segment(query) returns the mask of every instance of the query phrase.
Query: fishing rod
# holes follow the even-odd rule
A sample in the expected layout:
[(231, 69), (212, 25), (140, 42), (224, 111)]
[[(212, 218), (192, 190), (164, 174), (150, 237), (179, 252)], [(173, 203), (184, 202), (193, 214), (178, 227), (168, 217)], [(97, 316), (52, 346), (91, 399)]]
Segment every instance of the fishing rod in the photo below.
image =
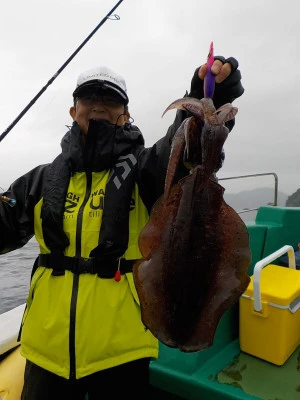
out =
[[(124, 0), (119, 0), (115, 5), (106, 15), (101, 21), (86, 38), (77, 48), (50, 79), (47, 83), (34, 97), (15, 119), (5, 130), (0, 136), (0, 143), (4, 138), (27, 112), (52, 83), (84, 46), (99, 29), (106, 21), (108, 19), (113, 19), (109, 17), (112, 15), (112, 14), (122, 2)], [(16, 203), (15, 199), (9, 198), (0, 194), (0, 201), (4, 202), (13, 207)], [(121, 18), (115, 14), (114, 17), (115, 20), (119, 20)]]
[[(78, 53), (91, 38), (106, 21), (122, 2), (124, 0), (119, 0), (115, 5), (94, 29), (78, 47), (65, 62), (51, 78), (47, 83), (36, 95), (10, 125), (6, 129), (0, 136), (0, 143), (4, 138), (33, 105), (36, 101), (42, 94), (47, 89), (70, 62)], [(114, 20), (120, 20), (120, 16), (114, 15)]]

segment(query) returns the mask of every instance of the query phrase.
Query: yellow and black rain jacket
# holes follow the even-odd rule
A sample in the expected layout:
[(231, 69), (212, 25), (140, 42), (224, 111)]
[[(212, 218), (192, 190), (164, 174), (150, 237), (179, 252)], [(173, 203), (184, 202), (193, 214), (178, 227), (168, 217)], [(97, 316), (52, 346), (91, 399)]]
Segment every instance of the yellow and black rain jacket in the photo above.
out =
[[(179, 111), (174, 123), (169, 129), (167, 135), (150, 148), (145, 148), (143, 138), (137, 127), (128, 125), (123, 128), (100, 121), (90, 121), (86, 144), (82, 146), (80, 130), (76, 122), (62, 140), (62, 152), (53, 163), (39, 166), (15, 181), (5, 194), (17, 200), (14, 208), (0, 202), (0, 232), (6, 232), (0, 236), (0, 254), (23, 246), (35, 235), (41, 251), (34, 265), (26, 310), (22, 321), (21, 350), (24, 357), (45, 369), (65, 378), (78, 378), (143, 357), (158, 358), (158, 341), (142, 323), (139, 302), (131, 271), (134, 261), (142, 257), (137, 243), (139, 234), (146, 223), (152, 206), (162, 193), (173, 135), (184, 117), (184, 112)], [(114, 279), (118, 267), (122, 273), (120, 281)], [(187, 171), (182, 167), (178, 172), (183, 176)]]

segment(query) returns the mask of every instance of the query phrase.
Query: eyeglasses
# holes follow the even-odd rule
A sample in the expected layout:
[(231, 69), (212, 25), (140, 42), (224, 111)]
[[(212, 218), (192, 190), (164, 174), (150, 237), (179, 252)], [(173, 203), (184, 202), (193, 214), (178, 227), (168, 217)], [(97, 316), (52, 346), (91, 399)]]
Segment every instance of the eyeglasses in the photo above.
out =
[(93, 105), (97, 103), (101, 103), (109, 107), (116, 108), (121, 106), (124, 105), (124, 101), (122, 101), (122, 99), (115, 96), (114, 95), (106, 94), (98, 95), (100, 94), (91, 94), (76, 98), (81, 102), (81, 103), (88, 106)]

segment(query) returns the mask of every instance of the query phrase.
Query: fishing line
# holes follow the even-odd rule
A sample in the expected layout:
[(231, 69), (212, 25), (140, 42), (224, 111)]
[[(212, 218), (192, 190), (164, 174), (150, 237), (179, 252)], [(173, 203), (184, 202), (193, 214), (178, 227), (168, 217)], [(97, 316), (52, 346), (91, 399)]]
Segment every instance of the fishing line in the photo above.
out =
[[(33, 105), (42, 94), (47, 89), (70, 62), (84, 46), (98, 30), (106, 21), (107, 19), (114, 20), (119, 20), (120, 18), (117, 14), (111, 15), (122, 2), (124, 0), (119, 0), (115, 5), (94, 29), (78, 47), (65, 62), (51, 78), (47, 83), (36, 95), (21, 112), (16, 118), (6, 129), (0, 136), (0, 143), (4, 138), (18, 122), (26, 113)], [(1, 197), (0, 200), (4, 200)]]

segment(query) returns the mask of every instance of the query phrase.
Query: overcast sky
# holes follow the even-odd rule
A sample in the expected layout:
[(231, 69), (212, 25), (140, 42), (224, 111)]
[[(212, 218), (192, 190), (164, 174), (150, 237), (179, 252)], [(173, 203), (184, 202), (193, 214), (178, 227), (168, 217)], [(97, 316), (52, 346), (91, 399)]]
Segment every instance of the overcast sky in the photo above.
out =
[[(190, 86), (190, 81), (196, 67), (205, 62), (210, 42), (214, 41), (215, 55), (233, 56), (239, 60), (245, 94), (234, 102), (239, 109), (236, 119), (236, 125), (225, 143), (226, 161), (219, 174), (220, 178), (260, 173), (276, 172), (279, 180), (279, 190), (289, 195), (300, 188), (300, 115), (299, 92), (300, 59), (298, 42), (300, 35), (300, 2), (296, 0), (254, 0), (246, 2), (239, 0), (186, 0), (181, 2), (172, 0), (124, 0), (115, 12), (121, 19), (117, 21), (108, 20), (99, 30), (43, 94), (35, 104), (0, 143), (0, 157), (1, 163), (0, 186), (6, 189), (12, 181), (38, 164), (50, 162), (60, 152), (60, 141), (72, 121), (68, 113), (79, 72), (104, 64), (117, 71), (125, 77), (130, 101), (129, 105), (131, 114), (145, 136), (146, 145), (150, 146), (164, 134), (175, 115), (175, 111), (170, 111), (161, 119), (162, 112), (174, 100), (183, 96)], [(3, 2), (0, 15), (0, 135), (5, 130), (118, 1), (112, 0), (17, 0)], [(222, 182), (228, 191), (233, 192), (264, 186), (274, 187), (273, 175), (261, 178), (251, 178)]]

